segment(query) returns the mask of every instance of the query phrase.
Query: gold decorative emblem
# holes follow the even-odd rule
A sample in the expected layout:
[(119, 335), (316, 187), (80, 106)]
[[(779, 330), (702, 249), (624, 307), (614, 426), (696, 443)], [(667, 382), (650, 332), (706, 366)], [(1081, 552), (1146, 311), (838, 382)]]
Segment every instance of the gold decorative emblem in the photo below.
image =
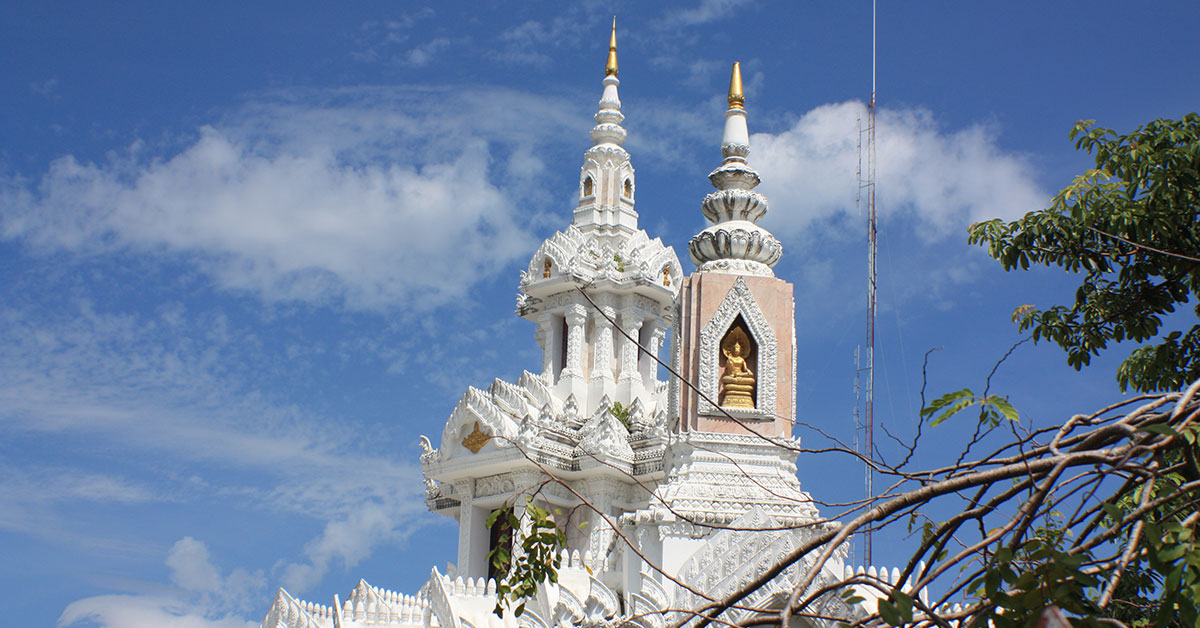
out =
[(466, 436), (461, 444), (473, 453), (477, 453), (493, 438), (480, 429), (480, 423), (477, 421), (472, 432)]
[(737, 408), (755, 408), (754, 399), (755, 377), (747, 362), (752, 347), (749, 337), (740, 326), (735, 326), (727, 335), (722, 344), (721, 349), (726, 360), (719, 402), (721, 406)]
[(663, 270), (663, 281), (662, 279), (663, 286), (671, 286), (670, 273), (670, 267), (664, 267)]

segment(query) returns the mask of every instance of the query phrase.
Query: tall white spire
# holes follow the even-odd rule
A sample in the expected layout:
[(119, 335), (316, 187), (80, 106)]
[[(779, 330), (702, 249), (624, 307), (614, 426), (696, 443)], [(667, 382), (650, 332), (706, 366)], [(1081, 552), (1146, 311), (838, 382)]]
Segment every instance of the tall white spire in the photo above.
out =
[(634, 210), (634, 197), (635, 187), (634, 172), (628, 153), (621, 146), (628, 133), (621, 125), (624, 119), (618, 92), (619, 85), (615, 27), (614, 18), (599, 109), (595, 116), (596, 124), (589, 134), (594, 144), (585, 154), (585, 161), (581, 171), (579, 191), (579, 203), (575, 211), (573, 224), (586, 232), (597, 232), (608, 235), (629, 234), (637, 229), (637, 214)]
[(689, 253), (699, 272), (724, 272), (748, 275), (773, 276), (772, 268), (782, 255), (782, 245), (770, 232), (755, 224), (767, 212), (768, 202), (762, 194), (753, 190), (760, 182), (757, 172), (747, 165), (746, 158), (749, 153), (749, 138), (739, 62), (733, 64), (722, 144), (723, 164), (709, 174), (709, 179), (717, 191), (707, 195), (702, 204), (703, 215), (713, 224), (695, 236), (689, 244)]

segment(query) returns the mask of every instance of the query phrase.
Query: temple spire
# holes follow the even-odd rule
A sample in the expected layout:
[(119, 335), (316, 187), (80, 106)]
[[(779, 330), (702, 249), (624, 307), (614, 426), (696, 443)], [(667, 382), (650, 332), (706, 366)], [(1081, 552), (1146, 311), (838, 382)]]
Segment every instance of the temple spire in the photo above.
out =
[(606, 76), (618, 76), (617, 48), (615, 28), (615, 16), (613, 16), (612, 29), (610, 38), (609, 51), (606, 66)]
[(707, 195), (702, 204), (702, 213), (713, 224), (695, 236), (689, 244), (689, 252), (699, 272), (719, 272), (766, 276), (773, 276), (772, 268), (782, 255), (782, 246), (770, 232), (755, 223), (768, 211), (767, 199), (753, 188), (760, 183), (759, 174), (745, 162), (750, 150), (746, 110), (739, 63), (733, 63), (721, 149), (723, 164), (709, 174), (709, 179), (717, 191)]
[(745, 101), (739, 62), (735, 62), (733, 66), (727, 100), (731, 108), (742, 109)]
[(626, 129), (620, 125), (624, 120), (618, 90), (619, 85), (614, 16), (602, 92), (590, 137), (594, 144), (585, 154), (579, 190), (579, 203), (576, 209), (573, 224), (583, 230), (626, 236), (637, 229), (637, 215), (634, 210), (635, 180), (628, 153), (621, 146), (627, 135)]
[(744, 106), (745, 100), (740, 69), (740, 63), (734, 62), (732, 70), (728, 98), (729, 108), (725, 114), (726, 118), (722, 143), (722, 150), (726, 164), (732, 160), (744, 162), (749, 150), (749, 143), (748, 130)]

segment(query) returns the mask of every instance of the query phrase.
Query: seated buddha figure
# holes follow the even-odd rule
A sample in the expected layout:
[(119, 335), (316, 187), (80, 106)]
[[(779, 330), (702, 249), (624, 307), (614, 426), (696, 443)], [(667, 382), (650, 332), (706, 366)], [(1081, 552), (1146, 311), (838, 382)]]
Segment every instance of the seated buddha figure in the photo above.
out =
[(749, 353), (749, 341), (743, 330), (737, 328), (727, 336), (722, 345), (722, 352), (726, 359), (724, 373), (722, 377), (719, 404), (724, 407), (741, 408), (755, 408), (754, 397), (755, 378), (746, 359)]

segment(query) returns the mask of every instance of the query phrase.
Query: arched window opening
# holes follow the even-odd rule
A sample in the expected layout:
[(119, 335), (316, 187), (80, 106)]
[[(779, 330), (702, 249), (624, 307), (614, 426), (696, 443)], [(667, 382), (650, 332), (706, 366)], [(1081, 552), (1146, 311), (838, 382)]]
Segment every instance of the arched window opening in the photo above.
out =
[(569, 333), (568, 324), (564, 316), (556, 316), (556, 342), (558, 349), (558, 353), (554, 373), (556, 383), (562, 371), (566, 368), (568, 352), (568, 345)]
[(511, 561), (513, 545), (513, 535), (516, 519), (513, 507), (509, 505), (505, 505), (492, 514), (495, 518), (489, 527), (489, 541), (487, 559), (487, 579), (502, 579)]
[(629, 178), (624, 181), (624, 197), (628, 199), (632, 199), (633, 189), (632, 182)]
[(583, 196), (587, 197), (593, 195), (593, 180), (591, 176), (587, 176), (584, 180), (583, 185)]

